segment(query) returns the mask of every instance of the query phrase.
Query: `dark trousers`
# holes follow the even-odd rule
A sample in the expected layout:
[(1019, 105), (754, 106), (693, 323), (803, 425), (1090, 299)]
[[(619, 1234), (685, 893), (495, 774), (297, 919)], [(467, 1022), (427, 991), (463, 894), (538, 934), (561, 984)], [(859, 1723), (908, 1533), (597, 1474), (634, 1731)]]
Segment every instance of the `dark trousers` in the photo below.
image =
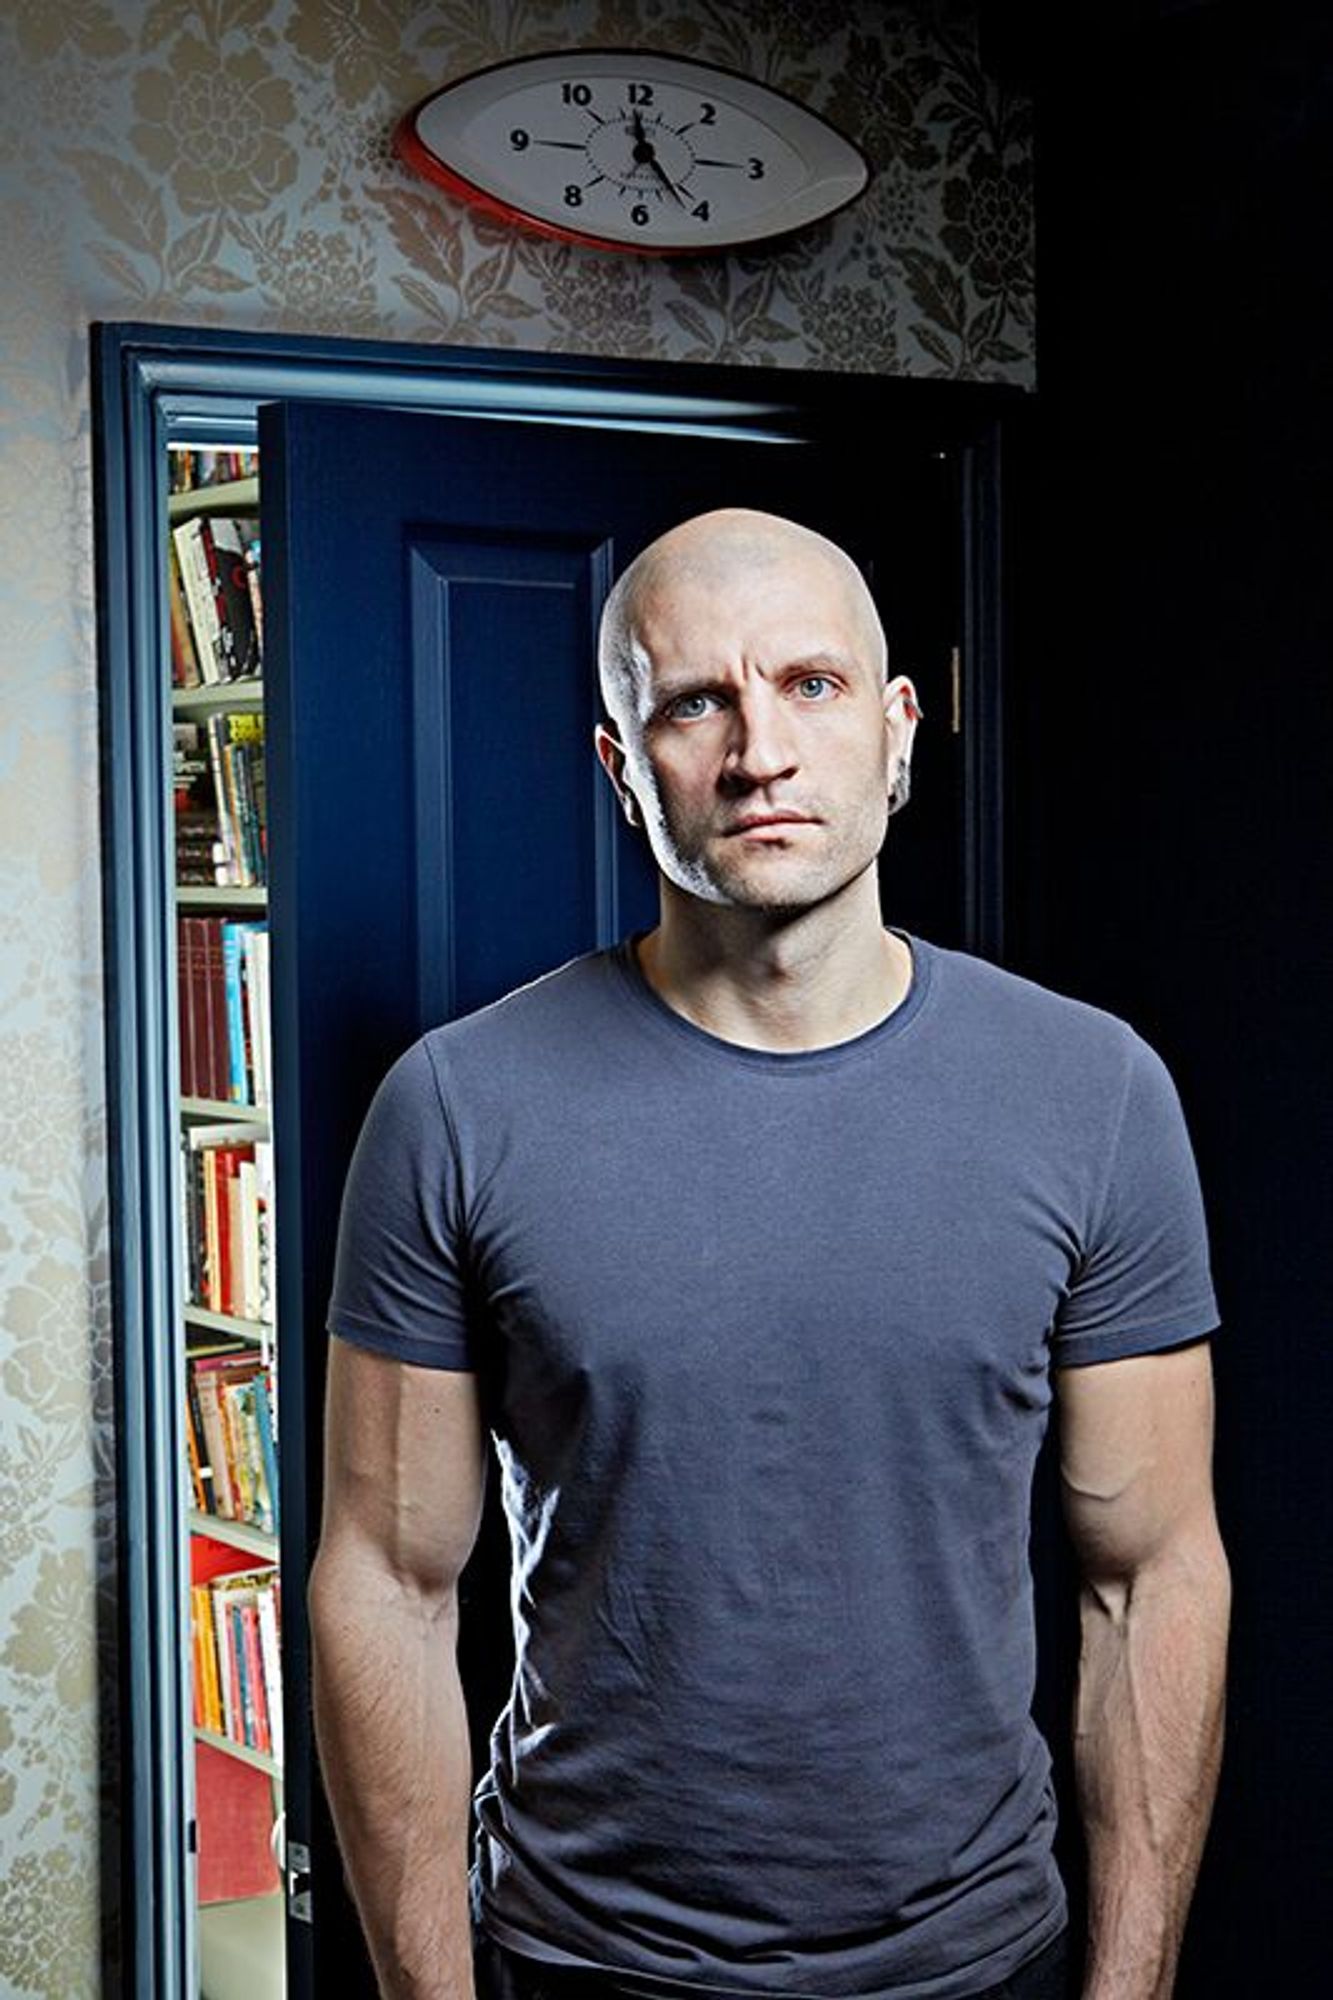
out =
[[(595, 1975), (545, 1964), (504, 1948), (483, 1934), (476, 1937), (474, 1961), (477, 2000), (636, 2000), (649, 1989), (606, 1975)], [(1065, 2000), (1070, 1990), (1067, 1934), (1062, 1932), (1034, 1958), (1005, 1980), (975, 1996), (975, 2000)]]

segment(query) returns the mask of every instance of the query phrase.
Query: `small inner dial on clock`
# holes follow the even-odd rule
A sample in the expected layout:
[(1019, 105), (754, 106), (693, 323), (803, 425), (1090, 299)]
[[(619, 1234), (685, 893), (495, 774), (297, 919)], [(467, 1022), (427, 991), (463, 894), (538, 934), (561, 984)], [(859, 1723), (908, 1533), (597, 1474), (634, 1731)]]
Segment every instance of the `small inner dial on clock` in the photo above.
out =
[(695, 154), (685, 137), (652, 112), (641, 112), (637, 108), (606, 119), (594, 127), (585, 141), (586, 158), (597, 173), (628, 190), (684, 199), (684, 186), (695, 166)]

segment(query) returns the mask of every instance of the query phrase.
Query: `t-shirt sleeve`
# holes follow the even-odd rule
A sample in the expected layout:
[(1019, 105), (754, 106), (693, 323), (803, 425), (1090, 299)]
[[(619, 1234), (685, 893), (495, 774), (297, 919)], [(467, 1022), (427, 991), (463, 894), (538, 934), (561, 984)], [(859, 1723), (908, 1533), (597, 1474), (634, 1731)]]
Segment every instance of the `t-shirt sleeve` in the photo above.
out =
[(456, 1147), (428, 1049), (419, 1041), (397, 1060), (377, 1090), (361, 1130), (345, 1182), (327, 1326), (334, 1335), (409, 1363), (463, 1371), (474, 1367), (466, 1309), (461, 1192)]
[(1211, 1332), (1220, 1323), (1210, 1273), (1205, 1214), (1197, 1169), (1178, 1095), (1165, 1064), (1141, 1038), (1132, 1034), (1128, 1070), (1118, 1124), (1111, 1139), (1105, 1183), (1086, 1242), (1053, 1331), (1053, 1361), (1059, 1366), (1098, 1362), (1178, 1344)]

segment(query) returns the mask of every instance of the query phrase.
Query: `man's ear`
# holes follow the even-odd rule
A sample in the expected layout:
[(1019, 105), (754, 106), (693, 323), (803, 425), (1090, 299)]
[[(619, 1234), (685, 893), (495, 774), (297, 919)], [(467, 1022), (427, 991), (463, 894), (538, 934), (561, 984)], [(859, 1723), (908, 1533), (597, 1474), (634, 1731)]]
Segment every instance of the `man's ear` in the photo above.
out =
[(642, 823), (636, 802), (624, 779), (626, 756), (624, 749), (612, 726), (600, 722), (595, 728), (594, 737), (596, 753), (613, 786), (630, 825), (637, 826)]
[(884, 712), (896, 760), (902, 760), (910, 763), (917, 724), (923, 717), (914, 686), (909, 677), (900, 674), (889, 681), (884, 690)]
[(906, 676), (897, 676), (887, 683), (884, 692), (884, 712), (889, 740), (887, 775), (890, 817), (903, 809), (909, 800), (911, 788), (911, 759), (916, 727), (922, 716), (913, 684)]

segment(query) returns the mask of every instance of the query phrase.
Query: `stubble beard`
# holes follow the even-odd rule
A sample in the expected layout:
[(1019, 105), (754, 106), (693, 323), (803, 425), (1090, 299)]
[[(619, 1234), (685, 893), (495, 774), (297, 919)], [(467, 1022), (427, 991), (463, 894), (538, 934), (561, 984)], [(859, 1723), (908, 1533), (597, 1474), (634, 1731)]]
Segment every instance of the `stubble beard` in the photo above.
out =
[[(790, 918), (836, 898), (875, 863), (888, 830), (887, 798), (879, 815), (866, 811), (821, 854), (802, 860), (784, 850), (766, 854), (757, 845), (747, 850), (733, 838), (714, 834), (682, 840), (658, 810), (652, 845), (660, 871), (684, 893), (713, 905)], [(822, 825), (814, 838), (822, 840), (828, 829)], [(796, 832), (794, 842), (811, 837)]]

